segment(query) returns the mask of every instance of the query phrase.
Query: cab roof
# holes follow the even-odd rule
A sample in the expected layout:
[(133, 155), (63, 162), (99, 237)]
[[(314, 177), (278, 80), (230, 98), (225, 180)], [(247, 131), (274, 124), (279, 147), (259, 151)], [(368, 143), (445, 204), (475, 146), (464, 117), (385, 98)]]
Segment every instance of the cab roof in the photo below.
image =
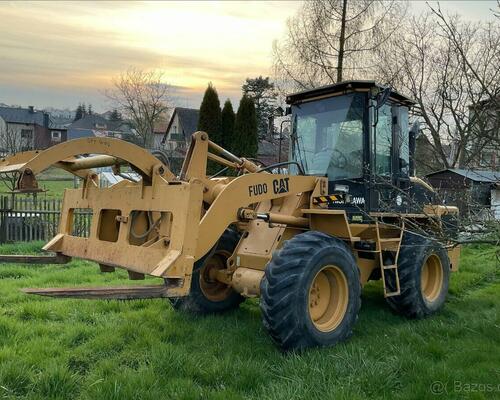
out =
[[(286, 97), (286, 104), (292, 104), (314, 99), (317, 97), (328, 97), (328, 95), (341, 94), (345, 94), (355, 92), (365, 92), (377, 88), (381, 90), (385, 89), (388, 87), (378, 84), (372, 80), (351, 80), (307, 90), (291, 94)], [(410, 107), (415, 104), (415, 101), (393, 90), (391, 90), (390, 98), (406, 105)]]

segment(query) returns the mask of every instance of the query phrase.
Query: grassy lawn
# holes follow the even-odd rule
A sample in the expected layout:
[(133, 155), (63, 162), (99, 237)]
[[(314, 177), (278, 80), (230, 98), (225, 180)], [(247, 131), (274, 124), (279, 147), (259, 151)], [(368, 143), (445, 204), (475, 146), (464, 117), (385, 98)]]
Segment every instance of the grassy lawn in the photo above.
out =
[[(37, 194), (38, 198), (43, 199), (45, 198), (50, 199), (63, 197), (64, 189), (74, 187), (73, 178), (72, 174), (59, 168), (53, 167), (37, 175), (38, 187), (46, 191)], [(0, 195), (5, 196), (9, 196), (9, 191), (8, 187), (4, 181), (0, 180)], [(19, 196), (26, 196), (24, 195), (16, 195)]]
[[(62, 199), (65, 188), (73, 188), (73, 181), (65, 180), (38, 180), (38, 187), (46, 191), (37, 194), (38, 199)], [(5, 182), (0, 181), (0, 196), (9, 196), (9, 190), (5, 184)], [(28, 196), (23, 194), (22, 194), (21, 194), (15, 196), (19, 196)]]
[[(434, 317), (418, 321), (409, 321), (391, 313), (383, 300), (379, 283), (370, 284), (364, 289), (363, 304), (354, 335), (349, 341), (333, 348), (311, 350), (301, 354), (281, 354), (273, 345), (261, 325), (257, 300), (246, 301), (239, 310), (223, 315), (199, 317), (174, 312), (166, 300), (145, 300), (126, 302), (53, 299), (24, 295), (19, 288), (81, 285), (114, 285), (126, 282), (126, 273), (100, 274), (95, 263), (74, 261), (65, 266), (42, 266), (0, 265), (0, 394), (3, 398), (58, 399), (301, 399), (356, 399), (379, 398), (414, 399), (442, 398), (446, 394), (433, 395), (431, 385), (435, 382), (433, 389), (439, 392), (445, 390), (449, 398), (500, 398), (500, 347), (500, 273), (495, 256), (495, 248), (484, 246), (464, 248), (460, 272), (452, 275), (450, 295), (444, 310)], [(36, 252), (37, 245), (2, 246), (1, 252)]]

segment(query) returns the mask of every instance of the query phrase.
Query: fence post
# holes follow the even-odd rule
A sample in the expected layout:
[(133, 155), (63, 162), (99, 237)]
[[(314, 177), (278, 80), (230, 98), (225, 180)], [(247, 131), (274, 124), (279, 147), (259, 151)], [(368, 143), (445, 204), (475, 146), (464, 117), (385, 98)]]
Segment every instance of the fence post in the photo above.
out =
[(2, 244), (6, 242), (6, 221), (7, 197), (2, 195), (1, 199), (0, 208), (1, 206), (0, 213), (0, 243)]

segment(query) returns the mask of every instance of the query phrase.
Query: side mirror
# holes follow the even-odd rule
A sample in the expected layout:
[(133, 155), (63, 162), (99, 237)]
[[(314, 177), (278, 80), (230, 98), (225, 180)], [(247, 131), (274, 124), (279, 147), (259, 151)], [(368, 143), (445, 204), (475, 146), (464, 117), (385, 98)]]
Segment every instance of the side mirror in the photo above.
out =
[(272, 136), (274, 133), (274, 115), (273, 117), (272, 115), (268, 117), (268, 132), (269, 136)]
[(282, 117), (284, 115), (284, 111), (282, 107), (280, 106), (278, 106), (274, 111), (274, 115), (277, 116)]
[(410, 158), (409, 169), (409, 175), (411, 176), (415, 176), (416, 168), (415, 162), (416, 152), (416, 141), (417, 137), (421, 134), (419, 123), (417, 120), (416, 122), (414, 122), (409, 132), (409, 154)]
[(420, 136), (421, 132), (420, 129), (420, 125), (419, 121), (415, 121), (410, 129), (410, 135), (414, 137), (416, 139)]

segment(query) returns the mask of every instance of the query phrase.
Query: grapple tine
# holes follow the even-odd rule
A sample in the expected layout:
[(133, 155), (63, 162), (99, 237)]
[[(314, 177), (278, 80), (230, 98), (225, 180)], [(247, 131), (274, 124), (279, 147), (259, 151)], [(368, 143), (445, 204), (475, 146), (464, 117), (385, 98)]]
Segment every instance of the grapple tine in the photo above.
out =
[(90, 299), (105, 299), (110, 300), (114, 299), (121, 300), (160, 298), (168, 297), (168, 288), (164, 285), (143, 285), (139, 286), (100, 287), (85, 287), (63, 288), (27, 288), (21, 289), (24, 293), (45, 296), (67, 298)]

